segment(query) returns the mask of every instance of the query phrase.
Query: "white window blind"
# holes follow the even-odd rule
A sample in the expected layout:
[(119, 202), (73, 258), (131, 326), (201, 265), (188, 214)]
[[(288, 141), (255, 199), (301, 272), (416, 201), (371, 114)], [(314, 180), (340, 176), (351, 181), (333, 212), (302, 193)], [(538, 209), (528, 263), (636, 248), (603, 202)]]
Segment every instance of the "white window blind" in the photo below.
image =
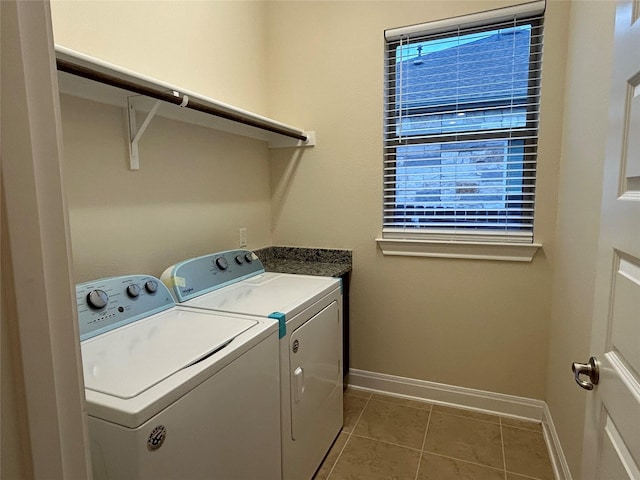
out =
[(533, 242), (536, 161), (541, 80), (544, 1), (462, 17), (386, 31), (386, 61), (385, 84), (383, 238), (430, 238), (472, 241)]

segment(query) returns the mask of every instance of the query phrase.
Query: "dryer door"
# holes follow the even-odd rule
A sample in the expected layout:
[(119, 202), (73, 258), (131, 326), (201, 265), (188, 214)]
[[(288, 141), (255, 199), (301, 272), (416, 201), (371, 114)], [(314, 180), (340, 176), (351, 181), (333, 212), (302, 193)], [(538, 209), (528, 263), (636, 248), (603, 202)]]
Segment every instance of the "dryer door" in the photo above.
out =
[[(331, 401), (337, 389), (341, 390), (341, 359), (342, 337), (338, 303), (334, 301), (293, 332), (290, 337), (289, 347), (291, 420), (292, 436), (294, 440), (305, 437), (306, 433), (316, 431), (318, 426), (333, 422), (336, 414), (331, 407), (335, 402)], [(337, 413), (341, 421), (342, 412)], [(337, 394), (342, 395), (341, 391)]]

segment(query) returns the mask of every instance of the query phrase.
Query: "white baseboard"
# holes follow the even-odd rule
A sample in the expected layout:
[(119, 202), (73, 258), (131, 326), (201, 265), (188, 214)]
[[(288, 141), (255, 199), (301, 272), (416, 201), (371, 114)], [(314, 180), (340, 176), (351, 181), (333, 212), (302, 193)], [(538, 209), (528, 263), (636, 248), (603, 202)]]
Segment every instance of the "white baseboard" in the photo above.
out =
[(354, 369), (350, 369), (348, 379), (349, 386), (368, 390), (372, 390), (424, 400), (434, 403), (459, 407), (489, 413), (497, 412), (502, 415), (510, 416), (539, 421), (543, 420), (545, 402), (538, 400), (450, 385)]
[(348, 382), (349, 387), (358, 389), (383, 393), (408, 398), (427, 401), (431, 403), (446, 405), (487, 413), (542, 422), (545, 439), (557, 480), (572, 480), (570, 472), (549, 410), (545, 401), (456, 386), (421, 380), (355, 369), (349, 369)]
[(545, 402), (544, 407), (543, 426), (545, 438), (550, 456), (555, 475), (557, 480), (572, 480), (571, 472), (561, 446), (559, 437), (555, 428), (551, 414), (547, 404)]

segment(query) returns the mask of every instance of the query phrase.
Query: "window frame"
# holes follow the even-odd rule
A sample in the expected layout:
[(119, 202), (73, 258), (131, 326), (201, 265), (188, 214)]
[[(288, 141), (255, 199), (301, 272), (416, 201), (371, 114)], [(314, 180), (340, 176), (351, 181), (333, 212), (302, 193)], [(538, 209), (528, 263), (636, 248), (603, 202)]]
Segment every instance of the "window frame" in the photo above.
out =
[[(408, 41), (401, 34), (385, 42), (384, 111), (394, 118), (385, 118), (383, 136), (385, 148), (383, 167), (383, 234), (377, 241), (385, 255), (408, 255), (530, 261), (540, 245), (534, 242), (533, 233), (534, 218), (530, 220), (531, 226), (526, 226), (524, 234), (518, 228), (511, 229), (506, 236), (499, 219), (495, 221), (496, 227), (478, 227), (471, 224), (461, 228), (419, 227), (403, 226), (398, 228), (389, 226), (390, 214), (395, 213), (397, 204), (395, 191), (396, 171), (391, 174), (387, 173), (389, 166), (395, 167), (395, 155), (398, 147), (436, 143), (455, 145), (473, 141), (505, 140), (511, 143), (519, 138), (523, 138), (522, 171), (527, 163), (532, 163), (527, 155), (533, 154), (533, 172), (523, 172), (522, 192), (505, 197), (505, 203), (515, 201), (523, 216), (535, 216), (535, 207), (531, 206), (528, 213), (522, 200), (525, 194), (535, 194), (535, 172), (537, 160), (539, 110), (542, 78), (542, 43), (530, 40), (527, 96), (518, 102), (526, 106), (525, 126), (514, 129), (517, 135), (505, 134), (502, 128), (465, 131), (462, 140), (457, 139), (456, 132), (442, 132), (435, 134), (418, 133), (398, 136), (398, 125), (401, 120), (396, 117), (397, 61), (397, 48), (412, 43), (423, 43), (436, 33), (440, 38), (457, 36), (499, 29), (510, 15), (514, 22), (514, 26), (531, 25), (531, 40), (541, 36), (544, 28), (544, 1), (535, 3), (537, 11), (511, 13), (509, 8), (447, 20), (452, 25), (442, 25), (443, 21), (404, 28), (394, 30), (413, 29), (413, 35)], [(422, 107), (409, 106), (412, 116), (420, 111), (433, 112), (442, 109), (443, 105), (430, 106), (426, 105)], [(512, 102), (496, 101), (474, 102), (483, 108), (489, 107), (512, 106)], [(391, 153), (387, 151), (388, 145), (398, 139), (402, 139)], [(447, 208), (448, 213), (459, 211), (474, 212), (474, 210)], [(499, 211), (484, 209), (482, 215)], [(495, 250), (503, 247), (504, 255)], [(459, 25), (464, 27), (464, 33), (460, 33)], [(387, 189), (394, 191), (391, 198)], [(389, 203), (395, 204), (388, 210)]]

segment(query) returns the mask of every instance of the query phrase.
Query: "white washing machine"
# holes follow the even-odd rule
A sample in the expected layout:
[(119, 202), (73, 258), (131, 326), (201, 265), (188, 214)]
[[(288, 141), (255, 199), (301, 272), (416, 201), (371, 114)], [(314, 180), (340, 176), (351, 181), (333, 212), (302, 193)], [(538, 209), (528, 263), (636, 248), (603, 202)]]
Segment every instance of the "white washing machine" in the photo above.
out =
[(284, 480), (310, 480), (343, 426), (342, 367), (342, 305), (341, 280), (334, 278), (265, 272), (263, 265), (252, 252), (245, 250), (232, 250), (187, 260), (168, 268), (161, 277), (179, 302), (187, 306), (214, 311), (255, 316), (252, 318), (274, 318), (279, 321), (281, 410), (282, 424), (282, 470)]
[(103, 279), (77, 285), (76, 290), (84, 377), (94, 478), (125, 480), (267, 479), (280, 480), (281, 474), (279, 364), (278, 359), (278, 322), (270, 319), (219, 313), (176, 305), (167, 287), (152, 276), (134, 275)]

